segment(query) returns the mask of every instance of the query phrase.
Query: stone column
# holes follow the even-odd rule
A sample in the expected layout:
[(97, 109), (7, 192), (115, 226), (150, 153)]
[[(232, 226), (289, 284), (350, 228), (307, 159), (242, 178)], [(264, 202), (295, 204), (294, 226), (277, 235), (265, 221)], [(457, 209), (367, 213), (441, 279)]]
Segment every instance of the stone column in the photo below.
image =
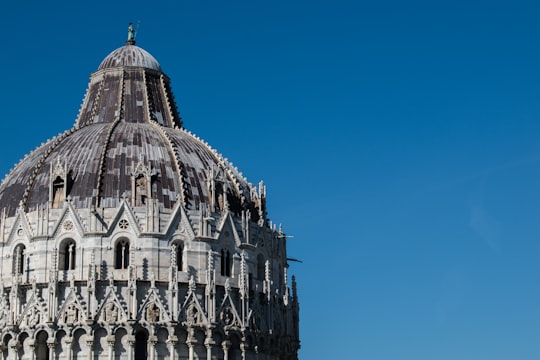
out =
[(170, 360), (176, 360), (177, 358), (176, 350), (176, 346), (178, 342), (178, 338), (174, 335), (171, 336), (170, 335), (167, 341), (167, 345), (169, 346), (170, 358)]
[(213, 335), (212, 328), (208, 328), (207, 331), (207, 335), (204, 343), (206, 347), (207, 351), (207, 359), (211, 359), (212, 357), (213, 348), (215, 345), (216, 344), (213, 338)]
[(157, 336), (153, 335), (148, 337), (148, 343), (150, 346), (149, 355), (149, 359), (151, 360), (155, 360), (156, 358), (156, 345), (158, 341)]
[(134, 360), (135, 347), (136, 341), (135, 337), (133, 335), (129, 335), (128, 338), (128, 347), (129, 345), (128, 354), (128, 360)]
[(35, 341), (33, 339), (29, 339), (29, 343), (28, 344), (30, 348), (30, 360), (34, 360), (35, 358)]
[(73, 337), (66, 337), (65, 344), (66, 342), (67, 348), (67, 360), (71, 360), (73, 357), (72, 353), (73, 345)]
[(190, 360), (194, 360), (194, 345), (193, 343), (188, 341), (187, 343), (188, 347), (188, 351), (189, 355), (188, 359)]
[(231, 342), (228, 340), (224, 340), (221, 345), (222, 345), (222, 347), (224, 355), (223, 360), (228, 360), (228, 352), (231, 346)]
[(110, 335), (108, 336), (107, 337), (107, 342), (109, 346), (109, 360), (114, 360), (114, 353), (115, 339), (114, 335)]
[(88, 360), (93, 360), (93, 347), (94, 343), (93, 338), (89, 338), (91, 339), (86, 339), (86, 344), (88, 351)]
[(245, 343), (245, 339), (243, 339), (240, 345), (241, 354), (241, 358), (242, 360), (246, 360), (246, 350), (248, 346)]
[[(21, 346), (20, 342), (16, 339), (11, 339), (8, 344), (9, 348), (8, 358), (17, 359), (19, 358), (19, 351), (21, 347)], [(11, 355), (11, 356), (9, 355), (10, 353)]]
[(49, 350), (49, 359), (53, 359), (55, 358), (55, 354), (56, 340), (53, 338), (48, 338), (47, 341), (47, 346)]
[(188, 347), (189, 359), (190, 360), (194, 360), (194, 345), (196, 344), (196, 340), (194, 338), (194, 330), (193, 328), (189, 328), (188, 330), (188, 334), (186, 343)]

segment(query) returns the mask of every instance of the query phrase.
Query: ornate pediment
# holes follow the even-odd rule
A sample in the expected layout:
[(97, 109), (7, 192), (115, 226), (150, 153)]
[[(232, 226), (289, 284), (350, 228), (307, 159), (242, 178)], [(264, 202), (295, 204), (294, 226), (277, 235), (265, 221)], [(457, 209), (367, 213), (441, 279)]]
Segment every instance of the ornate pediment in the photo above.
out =
[(97, 310), (95, 319), (99, 322), (107, 324), (112, 325), (124, 322), (128, 320), (128, 314), (126, 309), (123, 303), (119, 298), (114, 287), (110, 285), (107, 290), (106, 294), (103, 300)]
[(59, 325), (64, 325), (71, 326), (83, 323), (86, 319), (86, 313), (85, 308), (83, 305), (82, 299), (78, 296), (74, 287), (69, 287), (68, 293), (64, 302), (60, 308), (57, 314), (56, 318)]
[(137, 318), (138, 319), (149, 324), (163, 323), (169, 321), (170, 321), (170, 317), (164, 305), (164, 303), (155, 287), (151, 287), (148, 292), (141, 304), (138, 311)]

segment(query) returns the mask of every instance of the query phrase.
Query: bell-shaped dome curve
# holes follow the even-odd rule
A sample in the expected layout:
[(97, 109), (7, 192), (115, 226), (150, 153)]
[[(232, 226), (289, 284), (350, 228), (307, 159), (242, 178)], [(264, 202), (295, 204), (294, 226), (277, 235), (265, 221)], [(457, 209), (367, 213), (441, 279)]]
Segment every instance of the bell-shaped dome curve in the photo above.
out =
[(154, 57), (128, 40), (125, 45), (115, 50), (102, 61), (98, 71), (91, 75), (89, 86), (83, 101), (75, 127), (50, 140), (25, 157), (6, 177), (0, 186), (0, 209), (4, 208), (8, 216), (14, 215), (17, 208), (21, 205), (29, 212), (53, 203), (57, 176), (64, 183), (62, 192), (76, 208), (98, 207), (111, 208), (118, 206), (124, 197), (129, 197), (136, 205), (137, 183), (136, 169), (144, 169), (143, 173), (148, 175), (147, 186), (144, 190), (145, 196), (163, 208), (171, 210), (179, 200), (187, 209), (214, 208), (227, 208), (236, 213), (248, 209), (255, 219), (264, 213), (263, 206), (255, 203), (253, 188), (236, 168), (203, 141), (184, 130), (169, 83)]
[(117, 67), (142, 67), (158, 71), (162, 71), (160, 65), (156, 59), (149, 53), (145, 50), (133, 44), (128, 44), (117, 49), (110, 53), (101, 63), (98, 70)]

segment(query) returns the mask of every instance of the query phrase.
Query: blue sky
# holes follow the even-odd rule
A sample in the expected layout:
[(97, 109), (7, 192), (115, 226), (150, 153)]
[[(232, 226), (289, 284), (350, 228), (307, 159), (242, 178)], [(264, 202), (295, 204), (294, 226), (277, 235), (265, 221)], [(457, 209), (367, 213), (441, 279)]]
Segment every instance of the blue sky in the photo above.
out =
[(156, 57), (170, 78), (186, 128), (203, 138), (237, 165), (253, 184), (263, 179), (268, 187), (270, 218), (295, 237), (288, 240), (289, 256), (303, 260), (303, 264), (291, 263), (290, 274), (297, 275), (301, 305), (301, 359), (430, 360), (539, 360), (540, 354), (540, 3), (523, 1), (445, 1), (373, 2), (316, 0), (308, 1), (133, 1), (124, 3), (98, 0), (92, 2), (42, 1), (12, 2), (1, 4), (0, 28), (2, 36), (0, 118), (0, 173), (5, 173), (32, 148), (73, 125), (91, 74), (107, 54), (124, 43), (128, 21), (141, 21), (136, 42)]

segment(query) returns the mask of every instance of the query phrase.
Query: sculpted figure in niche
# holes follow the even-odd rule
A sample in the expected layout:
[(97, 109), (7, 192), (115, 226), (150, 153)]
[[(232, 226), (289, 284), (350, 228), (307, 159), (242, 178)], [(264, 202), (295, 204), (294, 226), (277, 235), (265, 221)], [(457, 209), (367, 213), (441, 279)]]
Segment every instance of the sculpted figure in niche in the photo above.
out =
[(190, 326), (197, 324), (201, 322), (201, 316), (195, 304), (193, 303), (189, 305), (189, 306), (186, 313), (187, 317), (187, 324)]
[(114, 303), (110, 302), (105, 306), (104, 316), (103, 320), (109, 323), (113, 323), (117, 321), (118, 317), (118, 310)]
[(234, 320), (234, 316), (230, 307), (226, 307), (222, 312), (220, 315), (220, 318), (223, 323), (227, 326), (233, 325), (232, 324)]
[(70, 325), (74, 324), (78, 322), (78, 312), (79, 314), (78, 308), (74, 305), (76, 304), (70, 304), (67, 308), (65, 313), (64, 316), (64, 321), (65, 323)]
[(26, 323), (29, 327), (33, 327), (40, 323), (40, 314), (37, 308), (34, 307), (27, 313), (26, 318)]
[(159, 322), (160, 318), (160, 310), (155, 303), (152, 303), (147, 307), (146, 312), (146, 320), (151, 323)]

